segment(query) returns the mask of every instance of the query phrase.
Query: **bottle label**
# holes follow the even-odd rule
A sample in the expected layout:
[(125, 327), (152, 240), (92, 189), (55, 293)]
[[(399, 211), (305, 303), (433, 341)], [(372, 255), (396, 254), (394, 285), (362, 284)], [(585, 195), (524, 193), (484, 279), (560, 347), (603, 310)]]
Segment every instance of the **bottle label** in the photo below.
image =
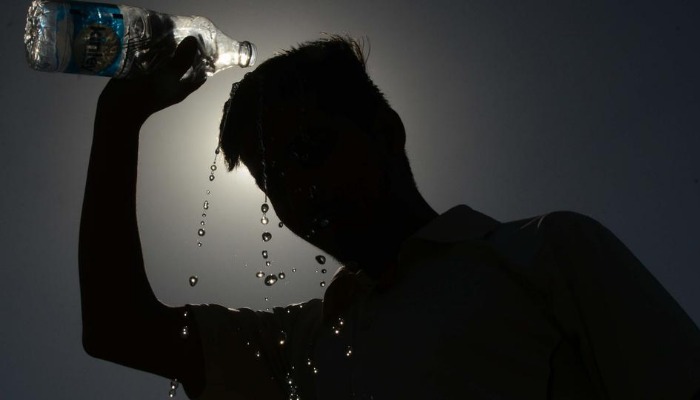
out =
[(64, 72), (108, 76), (114, 76), (119, 72), (123, 57), (122, 52), (124, 33), (124, 24), (123, 17), (118, 6), (110, 4), (78, 2), (71, 0), (69, 11), (73, 26), (72, 56), (69, 64)]

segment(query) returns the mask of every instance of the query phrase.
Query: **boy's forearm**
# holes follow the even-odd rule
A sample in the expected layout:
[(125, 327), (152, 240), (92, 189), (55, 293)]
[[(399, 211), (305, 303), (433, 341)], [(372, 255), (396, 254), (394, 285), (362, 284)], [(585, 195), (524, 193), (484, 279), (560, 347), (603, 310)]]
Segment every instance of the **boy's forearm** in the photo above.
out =
[(98, 332), (110, 332), (127, 318), (140, 318), (133, 313), (148, 313), (150, 307), (158, 303), (149, 285), (144, 268), (136, 216), (136, 190), (138, 155), (139, 131), (145, 119), (121, 114), (116, 106), (100, 99), (95, 122), (93, 143), (89, 164), (80, 231), (79, 261), (84, 333), (84, 338), (88, 344), (95, 339), (93, 335)]

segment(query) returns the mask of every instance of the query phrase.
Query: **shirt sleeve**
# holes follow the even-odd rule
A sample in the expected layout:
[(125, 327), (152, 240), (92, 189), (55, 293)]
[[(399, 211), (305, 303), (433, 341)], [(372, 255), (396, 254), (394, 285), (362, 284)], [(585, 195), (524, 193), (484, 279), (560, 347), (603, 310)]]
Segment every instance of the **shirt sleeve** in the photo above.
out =
[(205, 387), (196, 399), (201, 400), (220, 400), (285, 399), (296, 390), (296, 385), (290, 386), (292, 370), (292, 366), (299, 363), (298, 358), (307, 353), (306, 344), (312, 341), (315, 328), (316, 315), (320, 315), (320, 299), (286, 307), (275, 307), (272, 312), (254, 311), (246, 308), (231, 309), (216, 305), (202, 305), (188, 306), (198, 331), (205, 363)]
[(553, 313), (564, 334), (577, 344), (592, 381), (608, 399), (689, 399), (700, 390), (700, 332), (694, 323), (674, 299), (617, 237), (595, 220), (577, 213), (561, 212), (544, 218), (557, 265), (553, 271), (551, 290)]

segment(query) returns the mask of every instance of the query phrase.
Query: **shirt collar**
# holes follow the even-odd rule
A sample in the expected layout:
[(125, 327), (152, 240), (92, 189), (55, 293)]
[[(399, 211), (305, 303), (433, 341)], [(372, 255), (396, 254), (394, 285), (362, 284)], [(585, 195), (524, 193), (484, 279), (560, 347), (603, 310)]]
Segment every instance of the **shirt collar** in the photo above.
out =
[[(402, 245), (399, 258), (405, 257), (416, 241), (426, 241), (435, 243), (448, 244), (469, 240), (479, 240), (498, 226), (500, 222), (465, 205), (458, 205), (435, 218), (407, 239)], [(356, 273), (341, 267), (334, 276), (331, 283), (327, 289), (324, 298), (323, 316), (325, 321), (331, 321), (341, 315), (354, 300), (355, 296), (362, 292), (366, 292), (379, 283), (370, 278), (361, 271)], [(384, 277), (383, 284), (389, 286), (395, 282), (397, 271), (389, 271), (389, 275)]]
[(458, 205), (437, 217), (420, 229), (407, 240), (407, 242), (413, 239), (420, 239), (440, 243), (455, 243), (467, 240), (475, 240), (483, 237), (498, 226), (500, 222), (465, 205)]

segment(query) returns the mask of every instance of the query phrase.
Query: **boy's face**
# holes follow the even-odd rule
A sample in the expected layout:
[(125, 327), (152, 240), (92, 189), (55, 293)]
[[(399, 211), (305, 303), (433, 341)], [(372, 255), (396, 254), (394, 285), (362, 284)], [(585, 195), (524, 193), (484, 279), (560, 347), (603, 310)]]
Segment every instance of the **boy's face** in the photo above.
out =
[(348, 262), (357, 246), (362, 246), (367, 237), (375, 236), (367, 231), (377, 225), (387, 207), (386, 163), (379, 148), (369, 134), (344, 117), (328, 115), (314, 107), (307, 108), (302, 115), (298, 108), (282, 105), (266, 110), (262, 123), (262, 155), (260, 135), (255, 125), (242, 133), (241, 159), (256, 180), (258, 186), (265, 190), (278, 216), (291, 231), (335, 257), (342, 262)]

